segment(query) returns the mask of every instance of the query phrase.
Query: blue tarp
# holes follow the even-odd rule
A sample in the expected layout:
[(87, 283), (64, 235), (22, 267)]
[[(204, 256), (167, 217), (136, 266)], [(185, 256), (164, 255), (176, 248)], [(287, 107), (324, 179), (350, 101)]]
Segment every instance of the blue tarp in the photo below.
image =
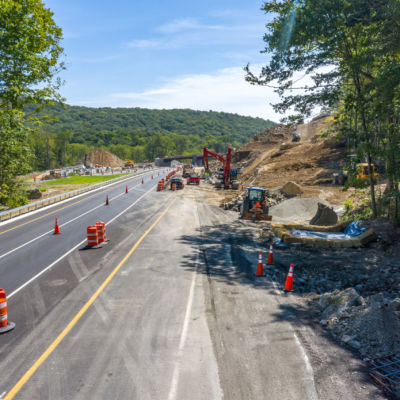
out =
[(291, 229), (290, 232), (294, 237), (310, 237), (330, 239), (330, 240), (349, 239), (358, 236), (368, 229), (359, 227), (360, 221), (355, 221), (348, 225), (343, 232), (327, 232), (311, 231)]

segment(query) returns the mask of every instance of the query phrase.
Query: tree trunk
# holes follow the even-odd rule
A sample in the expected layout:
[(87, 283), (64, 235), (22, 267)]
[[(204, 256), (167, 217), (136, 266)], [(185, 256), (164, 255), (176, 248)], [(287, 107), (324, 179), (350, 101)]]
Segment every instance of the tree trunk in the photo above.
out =
[(378, 215), (377, 210), (375, 194), (375, 190), (374, 183), (372, 167), (371, 156), (370, 152), (368, 150), (367, 157), (368, 166), (369, 174), (370, 189), (371, 195), (371, 205), (373, 214), (373, 218), (376, 219)]

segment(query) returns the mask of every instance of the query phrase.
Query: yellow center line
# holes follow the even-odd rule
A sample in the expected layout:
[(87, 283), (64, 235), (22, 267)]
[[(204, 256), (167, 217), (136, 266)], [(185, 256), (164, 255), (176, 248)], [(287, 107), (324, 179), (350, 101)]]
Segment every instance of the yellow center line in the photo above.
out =
[(137, 248), (144, 239), (160, 221), (177, 199), (174, 199), (158, 217), (154, 222), (138, 240), (121, 261), (104, 281), (92, 296), (72, 319), (65, 328), (25, 373), (5, 397), (4, 400), (12, 400), (16, 395), (43, 363), (52, 353), (77, 323), (86, 312), (96, 299), (102, 292), (115, 275)]

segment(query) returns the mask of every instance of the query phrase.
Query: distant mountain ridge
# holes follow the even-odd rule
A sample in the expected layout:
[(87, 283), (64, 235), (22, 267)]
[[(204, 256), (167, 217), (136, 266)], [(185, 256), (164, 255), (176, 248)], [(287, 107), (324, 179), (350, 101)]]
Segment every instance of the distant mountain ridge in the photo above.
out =
[[(37, 114), (43, 125), (30, 135), (31, 148), (35, 156), (34, 169), (44, 169), (54, 165), (62, 165), (74, 163), (92, 150), (99, 148), (106, 149), (123, 160), (128, 159), (138, 161), (153, 160), (159, 156), (200, 153), (205, 146), (219, 153), (225, 153), (229, 145), (234, 149), (245, 143), (256, 134), (275, 124), (273, 121), (221, 112), (181, 109), (163, 110), (139, 108), (94, 108), (56, 104), (51, 107), (46, 107)], [(33, 105), (25, 110), (27, 115), (35, 115)]]
[[(209, 111), (197, 111), (189, 109), (177, 109), (165, 110), (138, 108), (94, 108), (56, 104), (41, 111), (39, 115), (47, 115), (57, 118), (57, 122), (48, 122), (44, 125), (54, 132), (69, 131), (73, 133), (72, 142), (92, 144), (96, 144), (100, 141), (102, 145), (117, 144), (126, 144), (137, 145), (142, 144), (135, 140), (142, 136), (146, 137), (158, 133), (165, 133), (172, 132), (182, 136), (194, 135), (204, 138), (208, 136), (232, 138), (238, 144), (245, 143), (249, 138), (270, 126), (275, 125), (272, 121), (230, 113)], [(120, 132), (119, 138), (109, 134), (106, 138), (96, 137), (99, 132)], [(126, 140), (126, 134), (132, 140)]]

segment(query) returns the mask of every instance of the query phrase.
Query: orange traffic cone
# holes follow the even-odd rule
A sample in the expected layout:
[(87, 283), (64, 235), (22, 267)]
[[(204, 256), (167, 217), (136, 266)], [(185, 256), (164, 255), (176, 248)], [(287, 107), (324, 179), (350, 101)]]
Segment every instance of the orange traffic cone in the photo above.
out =
[(151, 178), (152, 180), (153, 178), (153, 174)]
[(257, 276), (264, 276), (263, 267), (262, 259), (262, 255), (261, 251), (259, 252), (258, 261), (256, 275)]
[(267, 260), (267, 265), (272, 265), (274, 264), (273, 255), (273, 247), (271, 242), (269, 252)]
[(127, 195), (128, 192), (128, 188), (126, 184), (126, 188), (125, 192)]
[(58, 219), (56, 216), (55, 221), (55, 227), (54, 234), (60, 234), (60, 231), (58, 223)]
[(105, 205), (108, 206), (109, 204), (109, 199), (107, 194), (106, 199)]
[(293, 289), (293, 273), (294, 267), (293, 269), (293, 264), (290, 264), (290, 268), (288, 273), (284, 288), (285, 291), (292, 291)]

